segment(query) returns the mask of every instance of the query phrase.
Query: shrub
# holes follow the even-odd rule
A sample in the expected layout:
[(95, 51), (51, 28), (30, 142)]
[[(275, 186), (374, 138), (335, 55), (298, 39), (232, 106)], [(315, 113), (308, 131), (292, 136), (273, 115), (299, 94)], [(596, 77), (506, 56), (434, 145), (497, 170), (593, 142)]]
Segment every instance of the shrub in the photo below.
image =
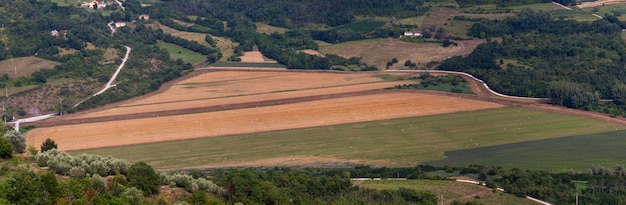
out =
[(58, 148), (56, 143), (52, 140), (49, 138), (47, 138), (41, 146), (41, 152), (45, 152), (49, 150)]
[(133, 187), (126, 189), (122, 194), (127, 200), (128, 198), (129, 203), (135, 205), (140, 205), (143, 201), (144, 197), (142, 192), (136, 188), (134, 187)]
[(46, 166), (60, 174), (69, 174), (71, 167), (81, 167), (84, 171), (86, 175), (91, 175), (96, 174), (103, 176), (112, 175), (118, 173), (125, 174), (130, 166), (130, 163), (124, 160), (118, 159), (111, 157), (103, 157), (98, 155), (88, 154), (82, 154), (78, 156), (73, 156), (56, 149), (52, 149), (36, 155), (35, 159), (39, 167), (46, 167)]
[(143, 162), (139, 162), (132, 165), (129, 169), (126, 176), (131, 185), (138, 188), (142, 190), (145, 194), (150, 195), (157, 193), (159, 185), (160, 185), (159, 180), (159, 176), (152, 167)]
[(26, 150), (26, 144), (25, 139), (22, 135), (22, 134), (14, 130), (10, 129), (3, 136), (9, 140), (13, 147), (13, 151), (14, 151), (17, 153), (24, 153)]
[(191, 175), (176, 173), (172, 174), (168, 174), (164, 172), (160, 172), (161, 183), (173, 187), (181, 187), (185, 189), (185, 190), (189, 192), (202, 191), (214, 193), (218, 193), (220, 190), (219, 186), (218, 186), (211, 181), (203, 178), (194, 179)]
[(1, 137), (0, 138), (0, 158), (9, 159), (7, 158), (12, 158), (13, 150), (13, 148), (11, 144), (8, 139)]

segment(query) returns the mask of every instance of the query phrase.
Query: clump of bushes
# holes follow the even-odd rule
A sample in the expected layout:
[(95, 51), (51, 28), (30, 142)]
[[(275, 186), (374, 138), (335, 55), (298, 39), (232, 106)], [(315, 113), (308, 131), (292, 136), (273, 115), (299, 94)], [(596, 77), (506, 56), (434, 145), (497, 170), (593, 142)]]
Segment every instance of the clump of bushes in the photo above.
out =
[(187, 191), (191, 192), (200, 191), (204, 191), (214, 193), (218, 193), (221, 191), (219, 186), (218, 186), (211, 181), (203, 178), (194, 178), (190, 175), (177, 173), (169, 174), (164, 172), (160, 172), (160, 178), (162, 183), (171, 187), (179, 187), (183, 188)]
[(70, 175), (76, 177), (84, 177), (88, 175), (90, 176), (94, 174), (105, 176), (112, 175), (118, 173), (124, 174), (127, 172), (131, 165), (128, 161), (114, 158), (110, 156), (104, 157), (98, 155), (88, 154), (82, 154), (77, 156), (73, 156), (65, 152), (60, 151), (56, 149), (52, 149), (45, 152), (38, 154), (35, 159), (39, 167), (47, 167), (59, 174), (66, 175)]

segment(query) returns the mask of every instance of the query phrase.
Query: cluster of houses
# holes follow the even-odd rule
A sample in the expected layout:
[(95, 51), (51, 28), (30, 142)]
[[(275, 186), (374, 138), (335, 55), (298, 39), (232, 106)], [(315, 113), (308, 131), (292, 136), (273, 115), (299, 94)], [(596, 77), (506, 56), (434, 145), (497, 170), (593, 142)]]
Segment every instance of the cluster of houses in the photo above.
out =
[(108, 4), (106, 0), (94, 0), (90, 2), (84, 2), (80, 5), (82, 8), (86, 8), (95, 9), (101, 10), (107, 7), (107, 3)]
[[(150, 16), (147, 14), (141, 14), (138, 18), (139, 20), (146, 21), (150, 19)], [(114, 25), (117, 28), (123, 27), (127, 25), (127, 22), (115, 22)], [(136, 20), (132, 20), (131, 23), (134, 24), (136, 23)]]
[[(68, 30), (60, 30), (60, 31), (55, 29), (51, 31), (51, 36), (57, 37), (61, 37), (66, 38), (66, 36), (68, 32)], [(150, 19), (150, 16), (147, 14), (141, 14), (138, 18), (139, 20), (146, 21)], [(117, 28), (123, 27), (127, 25), (127, 22), (115, 22), (114, 25)], [(134, 23), (137, 21), (133, 20), (131, 23), (135, 24)]]
[(417, 37), (422, 37), (422, 34), (418, 32), (404, 32), (403, 37), (412, 37), (410, 38)]

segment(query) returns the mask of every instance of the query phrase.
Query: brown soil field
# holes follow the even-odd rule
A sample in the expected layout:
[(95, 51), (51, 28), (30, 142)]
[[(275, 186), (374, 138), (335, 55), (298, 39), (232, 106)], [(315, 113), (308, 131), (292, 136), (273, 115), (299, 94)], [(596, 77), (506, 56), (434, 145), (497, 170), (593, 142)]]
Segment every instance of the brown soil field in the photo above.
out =
[(502, 105), (494, 103), (446, 96), (439, 96), (408, 91), (386, 91), (386, 92), (308, 101), (271, 106), (265, 106), (181, 115), (100, 122), (39, 128), (28, 132), (26, 137), (29, 145), (39, 145), (48, 137), (56, 141), (60, 150), (76, 150), (103, 147), (197, 138), (298, 128), (387, 119), (438, 114), (501, 107)]
[(584, 2), (576, 6), (579, 8), (586, 8), (602, 6), (617, 4), (626, 4), (626, 0), (595, 0), (597, 1), (589, 2)]
[(380, 69), (385, 68), (386, 63), (395, 58), (400, 62), (396, 65), (402, 65), (405, 61), (410, 60), (415, 63), (424, 64), (434, 61), (440, 61), (445, 59), (449, 56), (461, 50), (461, 46), (452, 46), (445, 48), (436, 43), (412, 43), (401, 41), (398, 39), (389, 39), (375, 39), (355, 41), (346, 42), (327, 46), (320, 46), (320, 52), (326, 54), (335, 54), (346, 58), (355, 57), (363, 57), (363, 60), (369, 65), (377, 65)]
[(202, 73), (175, 83), (157, 94), (138, 98), (123, 102), (111, 108), (98, 111), (65, 116), (64, 119), (75, 119), (118, 115), (136, 113), (154, 112), (161, 110), (174, 110), (178, 109), (228, 104), (282, 99), (287, 98), (312, 96), (326, 94), (344, 93), (388, 88), (399, 84), (414, 83), (414, 81), (403, 81), (389, 82), (377, 77), (372, 73), (362, 73), (302, 72), (271, 72), (225, 71)]
[(250, 52), (245, 52), (244, 51), (243, 56), (240, 57), (241, 61), (241, 62), (250, 63), (276, 63), (276, 61), (272, 60), (266, 60), (269, 58), (264, 57), (260, 51), (248, 51)]
[(302, 50), (298, 52), (302, 52), (307, 54), (312, 55), (313, 55), (321, 57), (325, 57), (325, 55), (316, 50), (306, 49), (308, 50)]

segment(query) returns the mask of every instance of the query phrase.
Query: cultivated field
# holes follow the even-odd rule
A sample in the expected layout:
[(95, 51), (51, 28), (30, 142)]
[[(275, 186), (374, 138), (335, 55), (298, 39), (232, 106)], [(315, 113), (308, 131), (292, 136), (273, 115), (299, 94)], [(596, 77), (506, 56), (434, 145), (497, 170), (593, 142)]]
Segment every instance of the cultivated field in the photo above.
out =
[(17, 78), (21, 77), (30, 76), (34, 72), (43, 69), (51, 69), (60, 63), (36, 57), (21, 57), (19, 58), (7, 59), (0, 62), (0, 75), (4, 74), (8, 74), (10, 78)]
[(200, 53), (194, 52), (188, 49), (181, 47), (177, 45), (158, 40), (157, 43), (158, 46), (167, 50), (170, 54), (170, 58), (174, 60), (179, 59), (179, 58), (186, 62), (190, 63), (193, 65), (207, 61), (206, 60), (206, 55), (204, 55)]
[(259, 51), (248, 51), (250, 52), (245, 52), (244, 51), (243, 56), (240, 57), (241, 62), (248, 63), (276, 63), (276, 61), (274, 60), (269, 59), (263, 56), (263, 54)]
[(503, 203), (515, 205), (516, 204), (537, 204), (527, 199), (517, 197), (511, 194), (506, 194), (498, 192), (493, 193), (492, 189), (484, 186), (479, 186), (474, 184), (455, 182), (457, 181), (429, 180), (404, 180), (400, 181), (390, 180), (382, 180), (378, 181), (365, 181), (353, 182), (361, 187), (366, 188), (383, 190), (390, 189), (396, 189), (403, 188), (412, 189), (420, 191), (430, 191), (437, 195), (441, 194), (444, 199), (444, 204), (450, 204), (455, 200), (466, 202), (469, 201), (476, 201), (482, 204), (499, 204)]
[[(601, 133), (566, 137), (551, 139), (524, 142), (465, 150), (447, 152), (446, 154), (449, 158), (444, 160), (431, 162), (436, 165), (465, 166), (472, 164), (479, 164), (487, 166), (500, 166), (508, 168), (513, 168), (522, 167), (530, 169), (564, 171), (571, 169), (585, 171), (595, 165), (599, 165), (607, 167), (612, 167), (618, 164), (623, 164), (623, 156), (626, 156), (626, 150), (622, 147), (626, 143), (626, 139), (623, 137), (626, 132), (625, 130), (616, 131)], [(609, 129), (616, 129), (610, 126)]]
[(406, 92), (367, 95), (272, 106), (192, 114), (95, 123), (62, 126), (32, 130), (28, 136), (34, 144), (41, 144), (47, 136), (53, 138), (59, 145), (59, 149), (66, 150), (86, 149), (110, 146), (147, 143), (172, 140), (197, 138), (269, 131), (329, 125), (416, 116), (500, 107), (500, 105), (492, 103), (446, 97), (442, 97)]
[(586, 8), (603, 6), (617, 4), (626, 4), (626, 0), (595, 0), (597, 1), (588, 2), (584, 2), (576, 6), (579, 8)]
[[(287, 165), (316, 165), (352, 163), (361, 163), (379, 166), (413, 166), (417, 163), (445, 158), (444, 152), (449, 151), (552, 138), (577, 134), (602, 132), (614, 129), (612, 124), (584, 117), (518, 108), (508, 108), (415, 117), (307, 128), (265, 132), (261, 128), (283, 124), (315, 124), (320, 121), (326, 121), (330, 124), (339, 124), (340, 122), (330, 122), (337, 118), (361, 118), (367, 115), (386, 115), (393, 110), (400, 109), (408, 115), (412, 112), (429, 110), (433, 114), (438, 107), (449, 107), (445, 100), (438, 103), (424, 104), (438, 97), (428, 96), (420, 100), (405, 98), (408, 102), (400, 108), (395, 108), (395, 103), (380, 107), (381, 97), (393, 98), (400, 102), (402, 97), (395, 95), (371, 96), (362, 108), (351, 106), (342, 111), (338, 111), (333, 107), (323, 108), (313, 107), (308, 110), (306, 116), (295, 116), (290, 114), (297, 112), (293, 106), (280, 106), (246, 110), (215, 113), (212, 118), (196, 115), (180, 116), (175, 119), (154, 119), (140, 126), (133, 121), (118, 122), (113, 125), (102, 123), (88, 127), (79, 126), (81, 132), (90, 128), (117, 133), (99, 137), (108, 137), (108, 139), (97, 139), (95, 143), (77, 136), (73, 141), (63, 140), (59, 147), (66, 143), (93, 143), (108, 144), (114, 141), (124, 143), (129, 138), (152, 138), (172, 132), (172, 136), (183, 136), (188, 132), (173, 126), (182, 120), (190, 124), (188, 128), (208, 135), (222, 130), (235, 128), (231, 120), (239, 117), (249, 120), (240, 122), (260, 129), (256, 133), (128, 146), (78, 151), (73, 153), (87, 152), (103, 155), (109, 155), (134, 161), (144, 161), (160, 169), (171, 169), (187, 167), (262, 166)], [(33, 133), (43, 129), (52, 134), (51, 129), (58, 129), (55, 137), (67, 138), (66, 127), (35, 129)], [(475, 102), (456, 99), (449, 99), (465, 105)], [(74, 134), (78, 136), (88, 136), (93, 135), (87, 132)], [(162, 131), (148, 130), (158, 126), (163, 127)], [(303, 106), (316, 106), (306, 102)], [(265, 116), (258, 110), (265, 110)], [(347, 109), (359, 109), (351, 112)], [(325, 109), (332, 109), (329, 114)], [(498, 106), (491, 104), (486, 107)]]
[(193, 77), (177, 83), (161, 93), (128, 101), (114, 107), (98, 111), (65, 116), (69, 119), (73, 119), (120, 115), (126, 114), (152, 112), (162, 110), (171, 110), (218, 105), (226, 105), (234, 103), (242, 103), (283, 99), (288, 98), (313, 96), (325, 94), (335, 94), (389, 88), (398, 84), (415, 83), (415, 81), (398, 81), (390, 82), (369, 73), (354, 73), (350, 74), (305, 72), (257, 72), (235, 71), (221, 71), (219, 72), (210, 72)]
[(319, 47), (320, 52), (326, 54), (336, 54), (346, 58), (355, 57), (363, 57), (363, 60), (369, 65), (376, 65), (380, 68), (385, 68), (385, 64), (395, 58), (400, 62), (397, 65), (403, 65), (404, 62), (408, 60), (420, 64), (425, 64), (434, 61), (438, 61), (446, 59), (449, 56), (461, 50), (461, 46), (452, 46), (445, 48), (440, 45), (442, 44), (430, 43), (411, 43), (402, 41), (395, 39), (387, 38), (389, 39), (376, 39), (353, 41)]
[(290, 29), (285, 28), (272, 26), (264, 23), (257, 22), (255, 23), (256, 27), (256, 30), (258, 33), (271, 34), (275, 32), (281, 34), (286, 32)]

